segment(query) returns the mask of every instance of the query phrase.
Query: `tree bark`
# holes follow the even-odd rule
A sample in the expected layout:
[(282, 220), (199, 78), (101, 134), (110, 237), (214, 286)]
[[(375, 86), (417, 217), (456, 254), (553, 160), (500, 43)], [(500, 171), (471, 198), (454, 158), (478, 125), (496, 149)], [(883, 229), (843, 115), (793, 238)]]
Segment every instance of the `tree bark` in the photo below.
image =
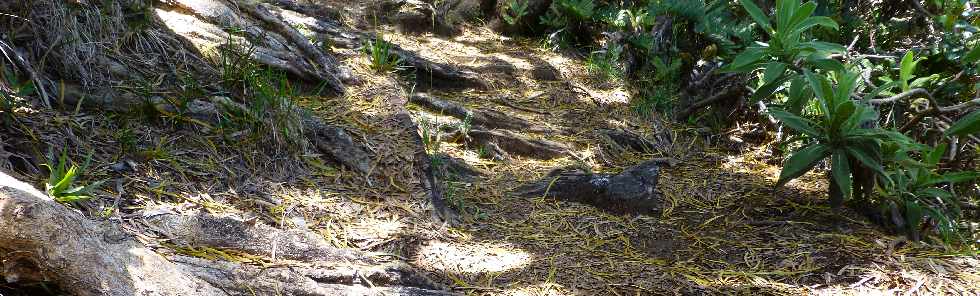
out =
[[(186, 216), (164, 211), (149, 211), (147, 223), (175, 243), (184, 246), (230, 249), (273, 258), (274, 266), (264, 268), (247, 264), (176, 255), (168, 260), (108, 223), (89, 220), (80, 213), (57, 202), (28, 185), (0, 171), (0, 271), (7, 282), (51, 282), (70, 294), (82, 296), (125, 295), (347, 295), (456, 295), (443, 290), (402, 262), (381, 263), (361, 251), (331, 248), (322, 237), (305, 230), (284, 231), (250, 220), (244, 220), (229, 216), (217, 217), (201, 212)], [(276, 261), (276, 257), (304, 262), (295, 266)]]

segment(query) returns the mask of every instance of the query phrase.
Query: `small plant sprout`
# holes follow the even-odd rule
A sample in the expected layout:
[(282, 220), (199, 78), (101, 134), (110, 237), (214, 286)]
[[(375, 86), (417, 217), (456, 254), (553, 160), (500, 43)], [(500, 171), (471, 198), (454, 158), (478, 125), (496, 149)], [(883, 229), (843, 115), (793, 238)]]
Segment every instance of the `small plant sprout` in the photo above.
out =
[(401, 58), (392, 51), (393, 44), (385, 40), (383, 35), (379, 34), (377, 38), (372, 41), (368, 41), (364, 48), (364, 52), (369, 56), (371, 64), (371, 68), (379, 73), (390, 73), (401, 69)]
[(85, 162), (79, 167), (73, 163), (69, 164), (71, 161), (68, 157), (66, 151), (62, 151), (56, 162), (52, 161), (41, 165), (48, 168), (49, 172), (49, 177), (45, 185), (46, 193), (60, 203), (72, 203), (92, 198), (92, 191), (99, 187), (103, 181), (96, 182), (88, 185), (79, 185), (77, 181), (88, 167), (91, 159), (91, 155), (87, 156)]

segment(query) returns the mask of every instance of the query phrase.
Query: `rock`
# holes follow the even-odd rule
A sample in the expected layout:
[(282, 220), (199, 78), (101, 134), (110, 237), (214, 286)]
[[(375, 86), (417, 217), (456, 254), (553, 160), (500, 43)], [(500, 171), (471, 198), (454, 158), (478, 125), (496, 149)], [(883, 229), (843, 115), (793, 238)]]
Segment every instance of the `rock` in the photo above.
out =
[(577, 202), (591, 205), (613, 213), (646, 214), (655, 214), (661, 210), (662, 202), (662, 197), (655, 193), (663, 160), (651, 160), (630, 168), (618, 174), (598, 174), (585, 171), (581, 169), (572, 169), (556, 170), (535, 183), (523, 186), (517, 190), (517, 195), (530, 197), (545, 196), (560, 200)]

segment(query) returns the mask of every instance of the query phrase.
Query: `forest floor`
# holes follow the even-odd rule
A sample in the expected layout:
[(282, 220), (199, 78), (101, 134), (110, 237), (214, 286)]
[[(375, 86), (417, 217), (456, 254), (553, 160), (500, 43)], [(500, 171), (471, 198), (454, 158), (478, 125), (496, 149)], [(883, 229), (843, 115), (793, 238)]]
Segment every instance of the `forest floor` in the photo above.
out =
[[(79, 204), (92, 217), (120, 222), (133, 234), (151, 233), (141, 221), (144, 209), (161, 208), (178, 212), (195, 209), (254, 217), (283, 228), (307, 228), (320, 233), (335, 246), (372, 251), (379, 257), (402, 258), (452, 289), (472, 295), (624, 295), (725, 293), (767, 295), (838, 294), (980, 294), (980, 262), (975, 254), (965, 254), (924, 243), (891, 244), (896, 240), (851, 211), (832, 212), (826, 204), (824, 179), (813, 173), (772, 192), (779, 168), (767, 154), (771, 140), (734, 130), (721, 136), (702, 135), (699, 130), (666, 123), (655, 117), (636, 116), (627, 104), (627, 93), (618, 82), (597, 82), (588, 75), (581, 57), (566, 57), (543, 48), (533, 41), (503, 37), (483, 27), (466, 27), (460, 36), (405, 35), (387, 27), (385, 36), (393, 42), (428, 59), (479, 73), (490, 84), (487, 90), (430, 89), (424, 85), (409, 85), (397, 74), (376, 74), (360, 50), (338, 51), (338, 57), (362, 79), (342, 97), (305, 97), (297, 102), (328, 121), (349, 130), (377, 156), (370, 178), (308, 156), (269, 156), (258, 143), (237, 142), (196, 127), (193, 122), (147, 121), (138, 114), (89, 114), (85, 112), (35, 112), (23, 118), (22, 134), (57, 148), (72, 142), (72, 154), (77, 160), (92, 152), (92, 165), (87, 180), (107, 180), (99, 198)], [(441, 98), (478, 109), (492, 109), (543, 127), (523, 134), (570, 145), (573, 156), (544, 160), (516, 156), (505, 159), (485, 158), (481, 149), (451, 142), (429, 146), (430, 152), (463, 162), (480, 174), (445, 178), (446, 197), (460, 217), (455, 223), (438, 223), (411, 167), (414, 128), (397, 124), (391, 106), (407, 104), (410, 93), (424, 89)], [(654, 157), (672, 157), (678, 164), (662, 169), (658, 195), (663, 196), (663, 210), (653, 215), (617, 215), (577, 203), (514, 196), (513, 189), (541, 178), (558, 167), (575, 166), (611, 173)], [(659, 141), (652, 153), (602, 150), (598, 128), (625, 128)], [(175, 248), (156, 236), (146, 235), (140, 239), (164, 253), (216, 257), (268, 265), (270, 260), (210, 249)], [(409, 106), (420, 125), (439, 131), (440, 118), (426, 118), (417, 106)], [(39, 184), (41, 176), (24, 176)]]

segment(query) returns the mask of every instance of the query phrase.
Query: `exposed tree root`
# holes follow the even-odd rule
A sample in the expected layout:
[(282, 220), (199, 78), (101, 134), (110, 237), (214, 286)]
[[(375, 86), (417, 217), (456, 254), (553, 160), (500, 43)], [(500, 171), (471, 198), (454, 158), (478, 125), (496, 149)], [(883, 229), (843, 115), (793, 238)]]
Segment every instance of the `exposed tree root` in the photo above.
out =
[(478, 127), (474, 127), (465, 135), (458, 132), (451, 138), (475, 144), (480, 147), (503, 150), (510, 154), (514, 154), (539, 159), (552, 159), (570, 155), (569, 148), (564, 144), (548, 140), (540, 139), (532, 139), (508, 130), (486, 130)]
[(305, 231), (281, 231), (254, 221), (250, 222), (228, 217), (214, 217), (203, 213), (187, 216), (163, 213), (149, 218), (149, 222), (176, 242), (189, 245), (228, 248), (265, 255), (305, 260), (301, 265), (266, 268), (176, 255), (171, 262), (109, 224), (91, 221), (81, 214), (55, 202), (27, 184), (0, 172), (0, 230), (0, 262), (5, 279), (9, 282), (53, 282), (65, 291), (75, 295), (329, 295), (347, 294), (368, 295), (454, 295), (437, 289), (430, 281), (403, 264), (378, 264), (365, 254), (329, 247), (321, 237)]
[(415, 142), (416, 148), (413, 165), (419, 178), (420, 183), (423, 188), (428, 194), (436, 216), (446, 222), (456, 224), (458, 215), (453, 209), (449, 207), (443, 195), (442, 183), (438, 179), (432, 164), (431, 157), (426, 151), (425, 145), (421, 136), (413, 131), (418, 130), (418, 126), (412, 119), (408, 112), (404, 111), (396, 115), (398, 120), (407, 126), (414, 127), (410, 130)]
[[(474, 72), (460, 70), (452, 66), (433, 62), (424, 58), (413, 52), (406, 50), (395, 44), (391, 50), (394, 54), (398, 56), (404, 65), (415, 69), (418, 87), (461, 88), (466, 88), (470, 87), (483, 89), (488, 88), (487, 82)], [(353, 31), (345, 28), (337, 22), (327, 19), (318, 18), (299, 12), (288, 9), (289, 5), (282, 7), (270, 7), (271, 12), (278, 15), (285, 21), (293, 26), (303, 26), (318, 34), (318, 38), (326, 39), (331, 45), (343, 48), (360, 48), (368, 41), (376, 39), (375, 35)], [(304, 11), (311, 11), (314, 9), (307, 7)]]
[(613, 150), (622, 151), (628, 149), (640, 152), (652, 152), (656, 150), (657, 145), (642, 136), (627, 130), (621, 129), (601, 129), (596, 132), (605, 139), (607, 144), (612, 147)]
[(409, 102), (422, 106), (439, 114), (451, 116), (462, 119), (470, 116), (471, 124), (485, 127), (491, 129), (527, 130), (537, 132), (545, 132), (550, 130), (539, 126), (534, 126), (525, 120), (511, 116), (505, 114), (497, 111), (486, 109), (480, 109), (472, 110), (452, 102), (434, 97), (426, 93), (416, 93), (409, 98)]
[[(230, 1), (234, 6), (242, 10), (249, 16), (261, 22), (267, 30), (254, 24), (247, 18), (238, 13), (223, 1), (215, 0), (200, 1), (196, 0), (172, 0), (167, 3), (181, 11), (187, 12), (203, 21), (188, 18), (181, 13), (162, 14), (163, 22), (169, 26), (186, 30), (177, 33), (188, 39), (203, 52), (216, 46), (229, 46), (231, 41), (242, 48), (228, 48), (224, 49), (246, 51), (250, 59), (267, 66), (284, 70), (299, 78), (322, 83), (337, 93), (344, 93), (344, 87), (341, 80), (351, 81), (353, 77), (347, 70), (343, 69), (337, 61), (312, 44), (310, 40), (296, 29), (272, 13), (265, 4), (256, 4), (245, 1)], [(243, 32), (248, 38), (242, 38), (226, 32), (224, 28), (242, 28)], [(193, 26), (179, 25), (188, 23)]]
[(0, 262), (3, 266), (3, 274), (8, 282), (27, 281), (52, 281), (68, 292), (75, 295), (225, 295), (221, 290), (192, 276), (176, 271), (174, 265), (161, 256), (143, 246), (109, 225), (88, 220), (81, 213), (62, 206), (28, 185), (0, 172), (0, 230)]
[(558, 169), (553, 171), (537, 182), (523, 186), (517, 189), (516, 194), (523, 196), (545, 196), (562, 200), (588, 204), (615, 213), (650, 214), (661, 209), (662, 199), (656, 192), (660, 169), (664, 161), (658, 159), (641, 163), (615, 175), (588, 172), (578, 168)]
[(348, 295), (387, 295), (430, 296), (459, 295), (449, 292), (411, 286), (404, 286), (404, 282), (415, 280), (403, 278), (400, 273), (387, 270), (383, 268), (360, 269), (344, 266), (279, 267), (262, 268), (230, 262), (213, 262), (197, 258), (176, 255), (173, 260), (182, 271), (195, 276), (215, 286), (222, 287), (241, 287), (233, 290), (224, 289), (229, 296), (274, 295), (314, 295), (319, 296)]
[(461, 159), (455, 158), (444, 154), (434, 156), (435, 163), (437, 163), (436, 168), (437, 175), (445, 179), (454, 179), (462, 181), (472, 182), (486, 174), (486, 173), (481, 170), (471, 166)]

